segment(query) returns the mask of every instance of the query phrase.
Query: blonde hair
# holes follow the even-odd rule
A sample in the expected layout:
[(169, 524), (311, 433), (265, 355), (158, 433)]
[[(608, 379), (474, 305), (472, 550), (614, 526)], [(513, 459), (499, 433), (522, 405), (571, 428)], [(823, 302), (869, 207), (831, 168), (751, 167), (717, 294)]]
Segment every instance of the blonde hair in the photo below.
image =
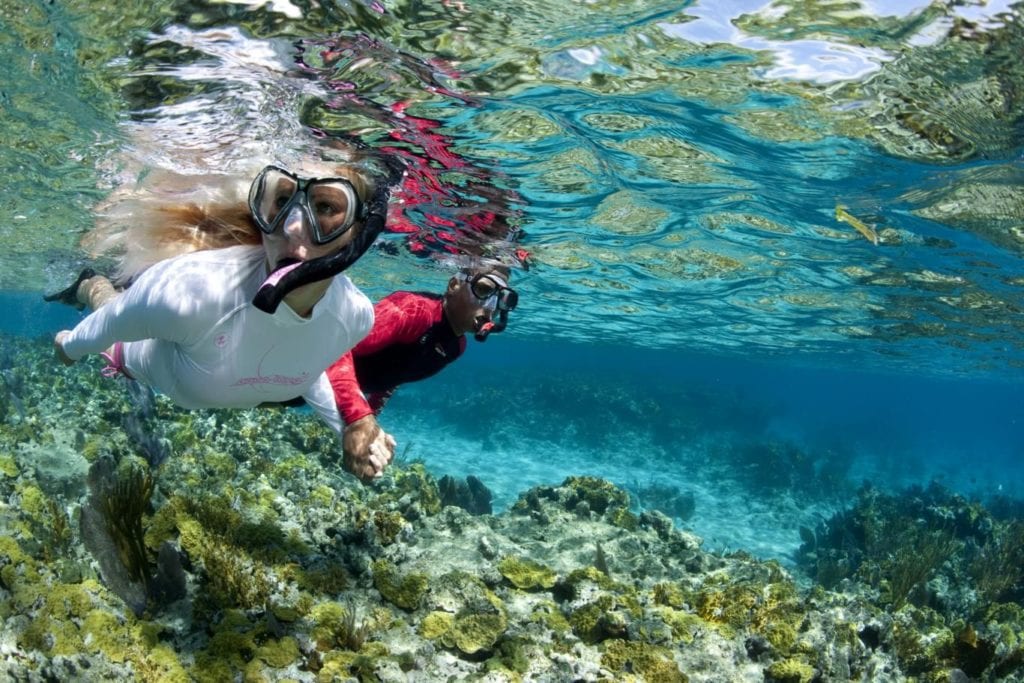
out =
[[(256, 246), (262, 244), (262, 234), (252, 220), (248, 204), (248, 188), (258, 169), (246, 178), (221, 174), (184, 175), (169, 171), (155, 171), (144, 177), (135, 187), (116, 190), (98, 209), (96, 225), (82, 238), (82, 247), (94, 257), (112, 256), (118, 261), (114, 280), (123, 285), (156, 262), (191, 252), (242, 245)], [(369, 198), (375, 187), (371, 168), (356, 164), (338, 165), (332, 162), (329, 175), (347, 178), (364, 201)]]

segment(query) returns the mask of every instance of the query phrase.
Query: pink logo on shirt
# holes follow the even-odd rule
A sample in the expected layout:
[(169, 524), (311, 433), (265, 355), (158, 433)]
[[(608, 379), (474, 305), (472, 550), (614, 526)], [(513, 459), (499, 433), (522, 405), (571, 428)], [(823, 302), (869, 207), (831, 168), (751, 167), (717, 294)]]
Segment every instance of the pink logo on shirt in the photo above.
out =
[(304, 383), (308, 377), (308, 373), (304, 373), (296, 377), (291, 377), (278, 374), (270, 376), (265, 376), (261, 375), (257, 376), (241, 378), (231, 386), (247, 386), (267, 384), (282, 385), (296, 385)]
[(227, 345), (228, 341), (228, 336), (225, 334), (221, 334), (215, 338), (215, 344), (218, 348), (222, 348)]

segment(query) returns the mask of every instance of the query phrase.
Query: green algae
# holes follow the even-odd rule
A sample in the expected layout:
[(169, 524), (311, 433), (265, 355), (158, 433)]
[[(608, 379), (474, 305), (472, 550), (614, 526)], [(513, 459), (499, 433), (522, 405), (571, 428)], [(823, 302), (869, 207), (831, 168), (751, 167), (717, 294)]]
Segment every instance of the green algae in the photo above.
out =
[(15, 478), (20, 474), (15, 459), (9, 455), (0, 455), (0, 474), (7, 478)]
[(543, 589), (550, 589), (556, 584), (557, 574), (548, 567), (525, 558), (521, 558), (513, 556), (507, 556), (498, 563), (498, 571), (517, 588), (524, 590)]
[(407, 525), (405, 518), (399, 512), (378, 510), (374, 513), (373, 522), (377, 537), (381, 544), (385, 546), (395, 543), (399, 535)]
[(438, 578), (431, 587), (430, 603), (435, 606), (443, 605), (447, 609), (435, 609), (426, 615), (420, 623), (419, 632), (424, 637), (434, 641), (445, 647), (469, 656), (491, 651), (508, 627), (509, 622), (507, 610), (501, 599), (486, 587), (480, 579), (464, 572), (451, 572)]
[(334, 563), (329, 563), (322, 566), (303, 569), (299, 568), (295, 577), (296, 583), (298, 587), (320, 595), (336, 596), (350, 586), (350, 580), (348, 574), (340, 564)]
[(324, 650), (340, 648), (355, 652), (360, 652), (374, 628), (379, 628), (386, 619), (386, 615), (378, 614), (370, 619), (360, 620), (357, 605), (351, 602), (344, 604), (331, 602), (317, 604), (311, 611), (310, 618), (313, 623), (311, 634), (320, 649)]
[(420, 635), (429, 640), (440, 640), (450, 632), (454, 622), (454, 615), (450, 613), (441, 611), (435, 611), (426, 615), (421, 621), (419, 627), (419, 631)]
[(374, 507), (381, 509), (397, 509), (402, 512), (403, 501), (410, 501), (426, 515), (437, 515), (442, 509), (440, 493), (436, 480), (426, 469), (422, 463), (413, 463), (407, 467), (392, 467), (382, 489), (376, 497)]
[(288, 666), (299, 659), (301, 655), (298, 644), (294, 637), (287, 636), (282, 638), (269, 640), (260, 645), (254, 655), (271, 668), (283, 668)]
[(671, 650), (654, 645), (623, 640), (610, 640), (605, 644), (601, 658), (601, 665), (618, 674), (618, 680), (635, 680), (650, 683), (686, 683), (688, 677), (681, 672), (672, 655)]
[(807, 663), (798, 659), (787, 659), (772, 663), (765, 671), (765, 680), (771, 683), (811, 683), (816, 674), (815, 669)]
[(655, 604), (670, 606), (677, 609), (684, 606), (686, 599), (686, 594), (678, 584), (662, 582), (655, 585), (652, 591)]
[(33, 484), (22, 484), (15, 488), (19, 496), (19, 508), (30, 517), (38, 521), (44, 520), (47, 512), (47, 497), (39, 487)]
[(533, 622), (542, 624), (548, 629), (557, 635), (563, 635), (571, 631), (571, 625), (554, 602), (549, 601), (545, 601), (535, 605), (529, 618)]
[(404, 575), (399, 572), (396, 567), (386, 560), (378, 560), (373, 565), (372, 571), (374, 587), (378, 590), (384, 599), (405, 610), (411, 611), (418, 608), (427, 591), (428, 585), (428, 575), (418, 572), (410, 572)]
[(456, 615), (448, 634), (442, 637), (443, 641), (451, 643), (462, 652), (468, 655), (472, 655), (484, 650), (490, 650), (504, 632), (508, 624), (504, 610), (490, 613), (460, 613)]
[(490, 651), (495, 645), (508, 627), (508, 618), (503, 608), (495, 608), (490, 611), (475, 611), (471, 609), (465, 609), (456, 614), (437, 611), (429, 613), (421, 622), (419, 632), (422, 637), (435, 641), (447, 648), (456, 650), (465, 655), (475, 655), (483, 651)]

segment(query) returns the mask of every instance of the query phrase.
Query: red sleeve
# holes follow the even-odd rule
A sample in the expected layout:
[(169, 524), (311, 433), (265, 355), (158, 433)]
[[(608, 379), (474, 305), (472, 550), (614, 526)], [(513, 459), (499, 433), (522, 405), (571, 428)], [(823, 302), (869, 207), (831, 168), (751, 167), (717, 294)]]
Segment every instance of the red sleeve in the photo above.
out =
[(441, 317), (441, 300), (407, 292), (396, 292), (379, 301), (374, 308), (374, 323), (369, 334), (348, 353), (344, 355), (329, 368), (327, 373), (333, 389), (338, 410), (346, 425), (376, 412), (367, 401), (358, 383), (355, 372), (354, 357), (374, 353), (393, 344), (414, 342)]
[(328, 368), (327, 374), (333, 390), (338, 411), (346, 426), (374, 412), (364, 397), (356, 377), (352, 351), (349, 351)]

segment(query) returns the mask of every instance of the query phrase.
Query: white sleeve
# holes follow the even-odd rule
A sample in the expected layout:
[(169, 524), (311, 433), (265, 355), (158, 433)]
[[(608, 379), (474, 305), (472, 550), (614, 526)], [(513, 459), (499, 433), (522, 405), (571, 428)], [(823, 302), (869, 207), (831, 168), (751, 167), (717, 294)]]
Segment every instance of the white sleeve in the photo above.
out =
[(208, 325), (201, 314), (203, 293), (197, 282), (177, 278), (173, 262), (165, 261), (153, 266), (142, 274), (129, 288), (88, 316), (76, 326), (64, 343), (64, 352), (75, 361), (86, 355), (103, 351), (116, 342), (125, 342), (146, 339), (158, 339), (180, 343), (196, 338)]
[(335, 401), (334, 394), (326, 372), (320, 374), (317, 380), (303, 396), (307, 404), (314, 409), (323, 421), (341, 437), (344, 431), (344, 426)]

